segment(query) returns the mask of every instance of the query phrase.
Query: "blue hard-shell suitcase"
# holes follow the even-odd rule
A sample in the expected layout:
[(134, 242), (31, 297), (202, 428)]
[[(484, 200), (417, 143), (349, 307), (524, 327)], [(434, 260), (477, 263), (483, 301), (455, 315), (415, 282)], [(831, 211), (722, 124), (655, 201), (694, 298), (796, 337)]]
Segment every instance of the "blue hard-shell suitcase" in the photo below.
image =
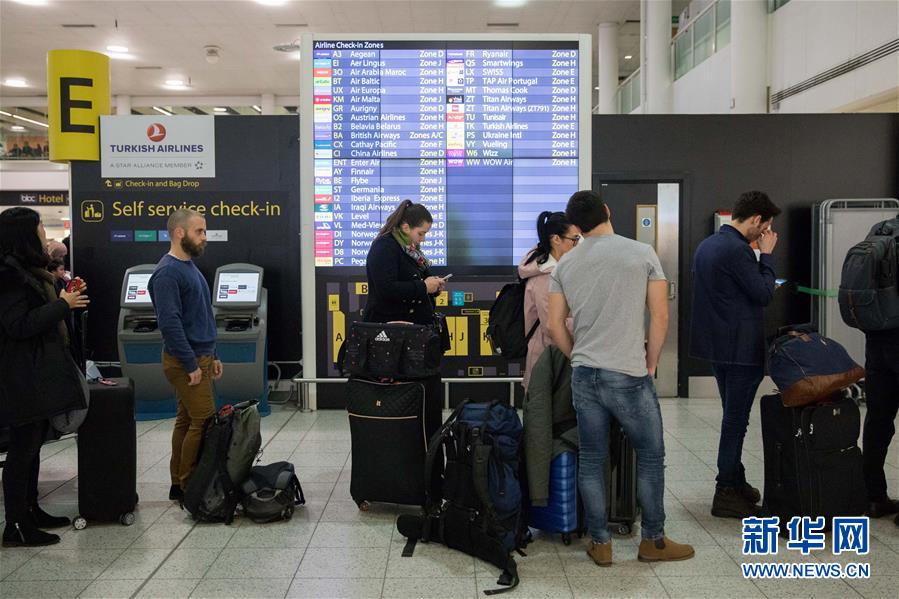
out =
[(577, 454), (573, 452), (564, 452), (555, 457), (550, 464), (550, 479), (548, 505), (544, 507), (531, 506), (528, 511), (528, 521), (530, 527), (548, 532), (561, 533), (565, 545), (570, 544), (572, 534), (576, 533), (580, 535), (582, 518), (578, 518), (581, 508), (577, 490)]

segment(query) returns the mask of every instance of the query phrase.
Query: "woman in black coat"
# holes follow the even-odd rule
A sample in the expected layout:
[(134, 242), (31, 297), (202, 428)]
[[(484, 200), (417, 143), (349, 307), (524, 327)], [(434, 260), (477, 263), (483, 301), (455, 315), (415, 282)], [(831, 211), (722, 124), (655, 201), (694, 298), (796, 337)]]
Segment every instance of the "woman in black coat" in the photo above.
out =
[(39, 214), (33, 210), (19, 207), (0, 212), (0, 426), (9, 426), (10, 440), (3, 475), (3, 487), (6, 521), (2, 542), (4, 547), (49, 545), (60, 541), (58, 536), (39, 529), (69, 525), (69, 518), (50, 516), (37, 505), (37, 488), (41, 446), (47, 435), (50, 417), (87, 406), (77, 368), (68, 350), (68, 334), (65, 323), (73, 309), (86, 307), (89, 301), (83, 290), (69, 293), (64, 290), (58, 296), (53, 286), (53, 276), (45, 269), (50, 259), (45, 252), (46, 240)]
[(431, 264), (421, 251), (420, 246), (431, 227), (433, 220), (431, 214), (423, 205), (404, 200), (388, 218), (371, 247), (367, 257), (366, 268), (368, 283), (368, 299), (363, 313), (364, 321), (371, 322), (405, 321), (423, 325), (434, 325), (434, 296), (445, 289), (445, 279), (432, 275), (430, 271)]

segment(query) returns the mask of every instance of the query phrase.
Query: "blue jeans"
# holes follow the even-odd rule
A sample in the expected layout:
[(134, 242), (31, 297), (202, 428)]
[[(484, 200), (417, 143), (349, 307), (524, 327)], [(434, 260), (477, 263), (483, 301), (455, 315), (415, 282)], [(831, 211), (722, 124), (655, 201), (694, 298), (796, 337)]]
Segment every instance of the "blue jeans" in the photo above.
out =
[(741, 461), (743, 444), (748, 425), (751, 410), (758, 387), (764, 376), (764, 367), (716, 363), (712, 363), (713, 371), (718, 385), (723, 411), (717, 462), (718, 474), (716, 478), (717, 488), (730, 487), (740, 487), (746, 482), (745, 469)]
[(642, 539), (658, 539), (664, 535), (664, 446), (661, 413), (651, 377), (635, 377), (609, 370), (586, 367), (577, 367), (573, 370), (572, 383), (573, 404), (577, 413), (579, 440), (579, 488), (586, 512), (588, 529), (594, 542), (605, 543), (611, 540), (608, 524), (608, 512), (605, 470), (609, 458), (610, 440), (610, 425), (613, 419), (621, 425), (636, 451), (637, 461), (637, 497), (642, 509)]

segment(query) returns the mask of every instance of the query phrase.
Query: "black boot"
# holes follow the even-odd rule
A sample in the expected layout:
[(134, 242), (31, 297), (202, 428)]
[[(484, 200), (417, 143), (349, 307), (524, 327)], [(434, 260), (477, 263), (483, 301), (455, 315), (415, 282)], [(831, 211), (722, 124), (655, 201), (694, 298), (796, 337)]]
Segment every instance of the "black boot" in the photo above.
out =
[(50, 515), (37, 505), (31, 506), (30, 513), (33, 521), (37, 528), (55, 528), (67, 526), (71, 525), (71, 520), (67, 517)]
[(868, 508), (865, 514), (872, 518), (880, 518), (884, 516), (895, 514), (899, 511), (899, 501), (891, 499), (887, 496), (884, 496), (876, 500), (869, 501)]
[(753, 504), (758, 503), (761, 499), (761, 495), (760, 491), (756, 488), (752, 486), (747, 482), (744, 482), (741, 488), (741, 492), (744, 498)]
[(716, 490), (711, 510), (711, 514), (716, 517), (735, 518), (740, 519), (759, 515), (760, 509), (755, 503), (748, 500), (743, 493), (742, 489), (730, 487), (721, 487)]
[(3, 547), (35, 547), (51, 545), (58, 543), (60, 539), (60, 536), (42, 531), (29, 522), (21, 521), (23, 522), (7, 522), (3, 533), (2, 544)]
[(169, 499), (175, 501), (183, 501), (184, 495), (182, 488), (178, 485), (173, 484), (170, 488)]

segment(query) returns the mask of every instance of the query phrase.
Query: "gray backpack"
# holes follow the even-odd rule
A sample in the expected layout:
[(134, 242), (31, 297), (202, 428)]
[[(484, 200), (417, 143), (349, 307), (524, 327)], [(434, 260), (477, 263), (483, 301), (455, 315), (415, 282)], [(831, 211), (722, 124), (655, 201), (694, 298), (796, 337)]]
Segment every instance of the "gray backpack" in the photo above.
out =
[(244, 508), (244, 514), (254, 522), (265, 523), (280, 520), (290, 520), (296, 507), (305, 503), (304, 495), (292, 463), (283, 461), (263, 466), (255, 466), (251, 469), (249, 477), (242, 485), (243, 497), (241, 501)]
[(207, 422), (197, 466), (185, 489), (183, 505), (196, 521), (222, 521), (229, 525), (233, 520), (235, 511), (241, 499), (241, 486), (248, 477), (253, 463), (261, 448), (260, 418), (255, 399), (237, 404), (225, 406)]

